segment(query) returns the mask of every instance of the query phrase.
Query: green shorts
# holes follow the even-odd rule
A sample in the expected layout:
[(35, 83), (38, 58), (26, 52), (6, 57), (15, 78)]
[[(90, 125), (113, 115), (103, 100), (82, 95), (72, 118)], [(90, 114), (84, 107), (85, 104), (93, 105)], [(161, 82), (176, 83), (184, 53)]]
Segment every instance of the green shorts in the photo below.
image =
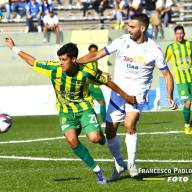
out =
[(70, 113), (60, 113), (59, 116), (61, 129), (64, 133), (70, 130), (71, 129), (80, 129), (82, 128), (85, 134), (87, 134), (94, 131), (100, 132), (101, 129), (97, 119), (97, 117), (94, 110), (92, 109), (90, 109), (88, 110), (76, 113), (68, 112)]
[(180, 95), (180, 100), (183, 101), (191, 100), (192, 98), (192, 83), (185, 83), (181, 84), (177, 84), (178, 91), (179, 97)]
[(94, 100), (98, 101), (104, 99), (104, 97), (100, 87), (96, 85), (90, 84), (89, 87), (90, 94)]

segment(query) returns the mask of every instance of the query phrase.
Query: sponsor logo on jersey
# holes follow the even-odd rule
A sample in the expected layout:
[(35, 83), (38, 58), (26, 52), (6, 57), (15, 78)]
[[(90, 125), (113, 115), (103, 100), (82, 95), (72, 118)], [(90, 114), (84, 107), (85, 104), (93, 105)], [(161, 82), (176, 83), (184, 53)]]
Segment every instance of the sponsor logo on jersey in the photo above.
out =
[(66, 124), (68, 125), (62, 125), (61, 127), (63, 130), (69, 127), (71, 125)]
[(138, 56), (133, 58), (128, 56), (124, 56), (126, 55), (122, 56), (122, 60), (125, 62), (127, 62), (134, 63), (132, 62), (140, 64), (145, 64), (146, 63), (144, 57), (142, 56)]

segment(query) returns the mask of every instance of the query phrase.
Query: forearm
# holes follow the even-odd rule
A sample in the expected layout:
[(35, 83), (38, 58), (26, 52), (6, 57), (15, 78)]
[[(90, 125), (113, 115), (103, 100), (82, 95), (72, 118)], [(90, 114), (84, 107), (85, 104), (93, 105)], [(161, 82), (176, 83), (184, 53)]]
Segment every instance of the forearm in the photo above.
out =
[(9, 48), (19, 56), (30, 65), (33, 66), (34, 64), (34, 62), (36, 59), (27, 53), (22, 51), (18, 48), (16, 47), (14, 42), (11, 37), (6, 37), (5, 40), (5, 42)]
[(113, 90), (121, 95), (121, 97), (123, 97), (126, 101), (128, 99), (128, 95), (117, 85), (113, 82), (112, 81), (108, 81), (106, 85), (107, 86)]
[(105, 56), (106, 54), (104, 50), (105, 49), (101, 49), (101, 50), (95, 53), (96, 54), (90, 53), (76, 60), (77, 63), (79, 64), (83, 64), (95, 61)]
[(16, 54), (31, 66), (35, 65), (34, 64), (35, 58), (30, 55), (27, 53), (22, 51), (16, 47), (15, 46), (11, 48)]
[(171, 73), (170, 72), (166, 75), (165, 80), (165, 81), (167, 89), (167, 93), (168, 93), (167, 97), (171, 99), (173, 99), (173, 95), (174, 85), (174, 81)]

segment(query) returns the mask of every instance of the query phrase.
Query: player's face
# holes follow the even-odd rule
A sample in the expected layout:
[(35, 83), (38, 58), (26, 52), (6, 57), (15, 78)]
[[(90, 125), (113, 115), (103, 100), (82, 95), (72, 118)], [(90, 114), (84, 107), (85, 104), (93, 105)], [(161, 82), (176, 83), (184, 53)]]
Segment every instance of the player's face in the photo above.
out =
[(185, 40), (184, 39), (185, 34), (183, 30), (177, 30), (175, 33), (176, 41), (180, 43), (181, 43)]
[(89, 50), (90, 51), (88, 52), (93, 54), (97, 52), (97, 49), (93, 47)]
[(137, 20), (129, 20), (128, 23), (128, 33), (130, 34), (130, 38), (135, 41), (139, 40), (142, 36), (142, 35), (144, 32), (144, 27), (142, 23)]
[(72, 66), (74, 63), (75, 58), (70, 58), (72, 57), (67, 56), (67, 54), (65, 54), (60, 56), (59, 57), (59, 61), (62, 68), (63, 73), (64, 72), (67, 72), (71, 70)]

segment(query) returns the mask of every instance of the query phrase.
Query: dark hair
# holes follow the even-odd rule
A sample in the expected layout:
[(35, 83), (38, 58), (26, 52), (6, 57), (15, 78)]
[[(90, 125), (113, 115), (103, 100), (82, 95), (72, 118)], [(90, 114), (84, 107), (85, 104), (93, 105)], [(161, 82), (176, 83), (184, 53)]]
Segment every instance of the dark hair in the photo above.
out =
[(132, 20), (137, 20), (144, 24), (146, 28), (146, 31), (148, 27), (150, 22), (149, 19), (149, 18), (146, 14), (140, 13), (141, 14), (136, 14), (131, 17)]
[(92, 48), (95, 48), (98, 52), (98, 46), (95, 44), (90, 44), (88, 48), (89, 52)]
[(64, 45), (57, 51), (57, 55), (60, 56), (66, 54), (67, 54), (67, 56), (72, 58), (75, 57), (77, 58), (78, 54), (78, 49), (76, 44), (72, 43), (68, 43)]
[(185, 34), (184, 27), (180, 25), (179, 25), (177, 25), (174, 29), (175, 34), (177, 30), (182, 30)]

